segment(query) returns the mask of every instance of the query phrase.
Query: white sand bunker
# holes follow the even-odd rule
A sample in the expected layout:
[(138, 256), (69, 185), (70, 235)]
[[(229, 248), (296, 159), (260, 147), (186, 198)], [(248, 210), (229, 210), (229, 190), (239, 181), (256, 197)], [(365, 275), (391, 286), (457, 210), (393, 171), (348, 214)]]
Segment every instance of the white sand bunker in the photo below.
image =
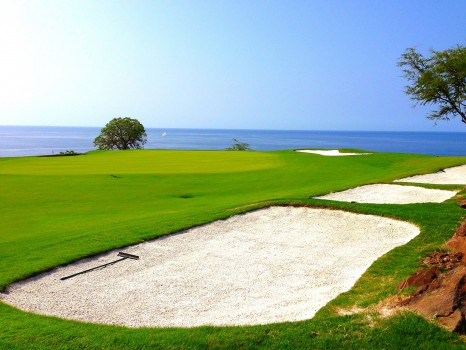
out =
[(387, 184), (372, 184), (358, 187), (344, 191), (327, 194), (322, 196), (313, 197), (319, 199), (363, 203), (386, 204), (400, 204), (423, 203), (440, 203), (454, 196), (458, 191), (449, 191), (445, 190), (429, 189), (413, 186), (407, 186)]
[(140, 260), (125, 260), (109, 267), (61, 281), (61, 277), (116, 259), (117, 250), (95, 258), (85, 260), (10, 286), (7, 293), (0, 294), (3, 301), (24, 310), (76, 320), (133, 327), (187, 327), (205, 325), (247, 325), (310, 319), (322, 307), (339, 294), (350, 289), (363, 272), (379, 257), (397, 246), (405, 244), (420, 232), (415, 225), (387, 218), (332, 210), (286, 207), (271, 207), (191, 229), (185, 232), (127, 248), (126, 252), (140, 256)]
[(346, 156), (363, 155), (367, 155), (371, 153), (343, 153), (338, 150), (296, 150), (296, 152), (308, 153), (317, 154), (325, 156)]
[(449, 168), (436, 173), (421, 175), (414, 176), (400, 179), (395, 181), (400, 182), (427, 183), (430, 184), (466, 184), (466, 164), (461, 166)]

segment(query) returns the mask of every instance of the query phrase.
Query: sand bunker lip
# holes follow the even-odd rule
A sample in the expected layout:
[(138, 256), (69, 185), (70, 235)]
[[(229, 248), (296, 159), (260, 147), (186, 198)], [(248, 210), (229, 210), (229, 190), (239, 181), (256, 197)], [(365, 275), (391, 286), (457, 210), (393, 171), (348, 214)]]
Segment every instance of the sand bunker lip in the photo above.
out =
[(403, 204), (426, 203), (440, 203), (454, 196), (458, 191), (452, 191), (433, 189), (429, 189), (413, 186), (406, 186), (390, 184), (374, 184), (372, 185), (366, 185), (339, 192), (336, 192), (313, 198), (319, 199), (361, 203), (386, 204)]
[(368, 155), (372, 153), (347, 153), (345, 152), (343, 153), (338, 150), (296, 150), (296, 152), (307, 153), (316, 154), (326, 156), (347, 156), (364, 155)]
[(126, 248), (126, 252), (140, 256), (139, 260), (126, 260), (107, 268), (61, 281), (61, 277), (113, 260), (120, 249), (72, 264), (12, 285), (0, 297), (5, 302), (27, 311), (81, 321), (135, 327), (188, 327), (206, 325), (250, 325), (310, 319), (321, 307), (341, 293), (350, 289), (356, 281), (376, 259), (397, 246), (405, 244), (420, 233), (418, 227), (412, 224), (378, 216), (358, 214), (335, 210), (291, 207), (270, 207), (218, 221), (180, 233)]
[(466, 184), (466, 163), (465, 165), (444, 169), (445, 170), (435, 173), (428, 174), (422, 175), (418, 175), (395, 180), (397, 182), (426, 183), (431, 184)]

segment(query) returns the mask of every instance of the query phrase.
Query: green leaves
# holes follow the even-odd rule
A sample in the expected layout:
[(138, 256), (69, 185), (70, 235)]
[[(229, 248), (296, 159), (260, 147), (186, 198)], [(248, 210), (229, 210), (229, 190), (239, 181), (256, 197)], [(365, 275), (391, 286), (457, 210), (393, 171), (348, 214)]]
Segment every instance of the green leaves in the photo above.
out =
[(101, 134), (94, 139), (94, 146), (99, 149), (108, 150), (116, 149), (123, 150), (135, 148), (140, 149), (146, 143), (147, 137), (144, 127), (138, 120), (129, 118), (114, 118), (101, 130)]
[(439, 106), (437, 110), (432, 111), (428, 118), (435, 120), (448, 120), (452, 117), (460, 116), (463, 123), (466, 123), (466, 47), (458, 45), (457, 47), (441, 51), (430, 50), (431, 56), (425, 57), (413, 48), (409, 48), (401, 56), (398, 62), (398, 66), (402, 67), (404, 76), (411, 84), (405, 87), (405, 91), (411, 98), (422, 105), (434, 105)]
[(251, 150), (250, 145), (247, 143), (240, 142), (240, 141), (234, 138), (233, 140), (233, 144), (229, 147), (225, 149), (227, 150), (232, 151), (244, 151)]

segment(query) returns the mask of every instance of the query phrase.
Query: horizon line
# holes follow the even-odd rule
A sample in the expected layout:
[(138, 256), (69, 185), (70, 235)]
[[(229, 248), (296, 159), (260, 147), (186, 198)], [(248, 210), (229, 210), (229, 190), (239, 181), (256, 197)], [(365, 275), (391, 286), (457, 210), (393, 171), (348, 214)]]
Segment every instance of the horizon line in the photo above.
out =
[[(281, 131), (300, 132), (298, 131), (307, 132), (404, 132), (408, 133), (412, 132), (416, 133), (429, 132), (460, 133), (466, 133), (466, 131), (456, 131), (434, 130), (367, 130), (345, 129), (271, 129), (263, 128), (265, 129), (253, 128), (226, 128), (206, 127), (202, 128), (182, 127), (145, 127), (146, 130), (154, 129), (161, 130), (205, 130), (226, 131), (230, 130), (235, 131)], [(33, 127), (42, 128), (87, 128), (100, 129), (104, 126), (93, 126), (49, 125), (10, 125), (0, 124), (0, 127), (16, 127), (35, 128)]]

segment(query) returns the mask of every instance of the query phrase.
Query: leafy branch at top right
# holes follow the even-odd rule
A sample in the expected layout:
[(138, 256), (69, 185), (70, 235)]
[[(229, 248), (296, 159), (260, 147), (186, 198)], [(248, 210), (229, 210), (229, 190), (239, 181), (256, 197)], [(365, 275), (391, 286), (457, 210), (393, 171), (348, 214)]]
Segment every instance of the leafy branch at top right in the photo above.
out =
[(405, 91), (416, 104), (437, 106), (439, 108), (431, 112), (426, 118), (436, 120), (450, 120), (450, 118), (459, 116), (462, 122), (466, 124), (466, 46), (459, 46), (441, 51), (430, 50), (430, 57), (425, 57), (414, 48), (408, 48), (401, 56), (398, 61), (398, 65), (403, 69), (404, 76), (410, 84), (405, 87)]

